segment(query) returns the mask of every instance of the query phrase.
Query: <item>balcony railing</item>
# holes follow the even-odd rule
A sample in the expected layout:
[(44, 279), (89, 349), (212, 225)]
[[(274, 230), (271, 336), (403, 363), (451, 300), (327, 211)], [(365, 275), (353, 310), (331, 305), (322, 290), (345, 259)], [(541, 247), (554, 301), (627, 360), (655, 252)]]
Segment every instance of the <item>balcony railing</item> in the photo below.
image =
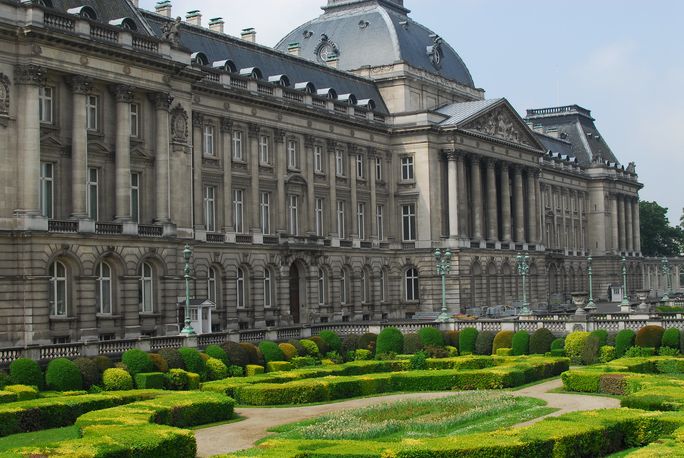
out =
[(103, 235), (119, 235), (123, 233), (123, 225), (115, 223), (96, 223), (96, 234)]
[(48, 220), (48, 231), (56, 233), (78, 233), (78, 221), (51, 220)]
[(145, 237), (163, 237), (163, 226), (145, 225), (138, 225), (138, 235)]

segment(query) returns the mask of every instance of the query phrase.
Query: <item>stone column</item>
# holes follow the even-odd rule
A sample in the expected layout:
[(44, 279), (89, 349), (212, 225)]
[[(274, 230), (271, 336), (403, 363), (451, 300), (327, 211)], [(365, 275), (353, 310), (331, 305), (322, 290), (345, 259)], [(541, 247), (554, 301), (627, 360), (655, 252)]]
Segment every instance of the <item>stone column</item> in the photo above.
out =
[(618, 201), (617, 194), (610, 194), (609, 196), (611, 207), (611, 222), (612, 246), (614, 253), (620, 253), (619, 238), (619, 226), (618, 205)]
[(122, 222), (130, 221), (131, 217), (130, 210), (131, 205), (130, 200), (131, 185), (130, 168), (130, 104), (133, 99), (133, 87), (125, 85), (115, 85), (110, 88), (116, 100), (116, 141), (115, 194), (116, 198), (115, 215), (115, 221)]
[(514, 209), (515, 213), (515, 239), (516, 243), (525, 243), (524, 216), (524, 203), (522, 173), (522, 167), (518, 166), (515, 166), (514, 171), (514, 191), (515, 195), (514, 201), (515, 205)]
[(619, 222), (618, 226), (619, 234), (619, 251), (621, 252), (626, 251), (626, 232), (625, 230), (626, 218), (625, 201), (623, 196), (619, 194), (618, 199), (618, 212)]
[(338, 237), (337, 228), (337, 216), (336, 212), (337, 208), (336, 169), (336, 143), (332, 140), (328, 140), (327, 144), (329, 159), (329, 207), (330, 219), (329, 224), (331, 237)]
[(45, 84), (47, 73), (45, 68), (34, 65), (16, 65), (15, 70), (15, 83), (18, 87), (17, 132), (17, 163), (19, 183), (16, 215), (36, 216), (40, 214), (39, 180), (40, 168), (40, 154), (41, 150), (40, 137), (39, 94), (39, 88)]
[(286, 233), (287, 221), (286, 217), (287, 213), (286, 206), (285, 179), (287, 172), (287, 160), (285, 148), (285, 136), (286, 134), (284, 130), (276, 129), (274, 133), (275, 155), (274, 159), (276, 163), (276, 197), (277, 201), (275, 215), (276, 233)]
[(511, 208), (510, 180), (509, 173), (509, 165), (503, 162), (501, 169), (501, 184), (502, 206), (502, 236), (504, 242), (508, 243), (512, 242), (512, 231)]
[(631, 203), (632, 198), (628, 196), (625, 196), (625, 206), (626, 214), (625, 216), (626, 220), (625, 224), (626, 236), (626, 245), (625, 250), (631, 253), (634, 252), (634, 248), (633, 237), (634, 237), (633, 228), (632, 201)]
[(375, 166), (376, 154), (374, 150), (370, 150), (367, 161), (370, 186), (370, 207), (368, 217), (370, 218), (371, 226), (371, 240), (378, 240), (379, 231), (377, 225), (377, 206), (376, 183), (376, 175)]
[(473, 210), (473, 239), (477, 241), (481, 240), (483, 238), (482, 227), (482, 212), (483, 208), (482, 189), (481, 175), (480, 158), (475, 156), (471, 158), (471, 178), (472, 188)]
[(529, 170), (527, 176), (528, 209), (528, 242), (532, 244), (538, 243), (537, 210), (538, 212), (537, 203), (536, 189), (537, 177), (537, 170)]
[(314, 154), (313, 150), (314, 144), (314, 137), (307, 134), (304, 138), (304, 151), (306, 162), (307, 198), (306, 218), (308, 235), (316, 235), (314, 208), (315, 210), (315, 196), (314, 173), (314, 169), (313, 158)]
[(251, 226), (251, 233), (261, 234), (259, 208), (260, 204), (259, 187), (259, 157), (258, 145), (260, 128), (257, 124), (251, 123), (248, 126), (249, 137), (248, 142), (249, 165), (251, 181), (250, 186), (249, 206), (250, 210), (250, 218), (245, 220), (250, 222)]
[(488, 216), (487, 220), (488, 226), (488, 240), (493, 242), (498, 241), (498, 218), (497, 197), (496, 160), (490, 159), (487, 162), (487, 202)]
[(192, 115), (193, 131), (192, 181), (193, 185), (192, 193), (193, 203), (193, 228), (197, 230), (205, 230), (203, 214), (204, 214), (202, 176), (203, 142), (203, 131), (204, 117), (201, 113), (193, 112)]
[(232, 159), (233, 155), (232, 148), (232, 121), (224, 117), (221, 121), (221, 134), (223, 153), (223, 207), (224, 229), (224, 233), (234, 233), (233, 208), (232, 202), (233, 198), (232, 181)]
[(169, 202), (170, 186), (169, 174), (170, 162), (169, 111), (173, 98), (169, 93), (151, 93), (147, 96), (154, 106), (156, 114), (155, 120), (156, 126), (155, 161), (156, 201), (156, 211), (155, 224), (165, 224), (170, 222)]
[(86, 114), (86, 97), (92, 87), (92, 78), (77, 75), (68, 78), (67, 82), (72, 90), (72, 152), (71, 156), (72, 168), (72, 210), (71, 217), (75, 219), (88, 219), (87, 196), (87, 179), (88, 159), (87, 144), (88, 138)]
[(585, 204), (585, 197), (584, 192), (578, 192), (578, 208), (579, 230), (579, 251), (586, 251), (585, 242), (584, 229), (583, 212)]
[(458, 165), (457, 161), (459, 156), (455, 151), (451, 151), (446, 154), (448, 171), (447, 180), (448, 208), (449, 214), (449, 237), (453, 239), (459, 237), (459, 194), (458, 190), (459, 186), (458, 173)]
[(388, 239), (393, 240), (401, 240), (401, 236), (399, 232), (402, 229), (399, 223), (397, 214), (400, 210), (396, 208), (396, 199), (398, 166), (396, 156), (390, 152), (388, 155), (388, 160), (386, 163), (388, 166), (385, 174), (389, 189), (389, 195), (388, 199), (386, 223), (386, 234)]
[(642, 253), (641, 252), (640, 223), (640, 212), (639, 201), (638, 197), (632, 201), (633, 209), (633, 221), (634, 227), (633, 231), (634, 235), (634, 251), (638, 254)]
[(360, 231), (358, 226), (357, 209), (358, 200), (357, 195), (357, 181), (356, 158), (358, 151), (357, 147), (351, 144), (348, 144), (347, 155), (349, 161), (349, 165), (351, 204), (351, 219), (352, 223), (351, 226), (352, 230), (349, 238), (355, 239), (359, 238)]
[(467, 200), (466, 177), (465, 161), (463, 153), (456, 154), (457, 179), (456, 184), (457, 194), (458, 232), (460, 238), (467, 238), (470, 233), (468, 228), (467, 205), (466, 198)]

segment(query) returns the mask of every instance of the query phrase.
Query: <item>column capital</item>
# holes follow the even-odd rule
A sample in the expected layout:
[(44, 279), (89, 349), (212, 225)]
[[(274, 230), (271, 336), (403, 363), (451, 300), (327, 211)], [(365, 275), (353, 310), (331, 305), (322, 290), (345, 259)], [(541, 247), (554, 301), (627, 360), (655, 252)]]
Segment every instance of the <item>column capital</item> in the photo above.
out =
[(512, 169), (513, 169), (514, 175), (522, 175), (522, 172), (524, 167), (523, 165), (514, 163), (514, 164), (511, 165)]
[(133, 103), (134, 90), (133, 86), (120, 84), (118, 85), (110, 85), (109, 88), (117, 103)]
[(225, 134), (226, 133), (231, 133), (233, 128), (233, 123), (231, 119), (227, 118), (223, 117), (225, 118), (221, 118), (220, 125), (221, 132)]
[(448, 161), (456, 161), (461, 154), (460, 152), (454, 149), (444, 148), (446, 149), (442, 149), (442, 153), (444, 158)]
[(172, 103), (175, 98), (168, 93), (164, 92), (147, 93), (147, 98), (153, 103), (155, 110), (169, 111)]
[(250, 137), (254, 137), (258, 135), (260, 130), (260, 126), (258, 124), (254, 123), (248, 123), (248, 132), (250, 136)]
[(45, 84), (47, 79), (47, 71), (44, 67), (32, 64), (20, 65), (15, 66), (15, 84), (22, 85), (28, 85), (41, 86)]
[(486, 162), (486, 166), (488, 169), (492, 169), (492, 170), (496, 168), (498, 162), (496, 159), (490, 158), (488, 158), (484, 161)]
[(204, 123), (204, 116), (203, 114), (193, 110), (192, 115), (192, 120), (193, 128), (199, 128), (203, 127)]
[(66, 78), (67, 83), (71, 88), (73, 93), (78, 94), (87, 94), (91, 91), (93, 82), (92, 78), (86, 76), (80, 75), (74, 75)]

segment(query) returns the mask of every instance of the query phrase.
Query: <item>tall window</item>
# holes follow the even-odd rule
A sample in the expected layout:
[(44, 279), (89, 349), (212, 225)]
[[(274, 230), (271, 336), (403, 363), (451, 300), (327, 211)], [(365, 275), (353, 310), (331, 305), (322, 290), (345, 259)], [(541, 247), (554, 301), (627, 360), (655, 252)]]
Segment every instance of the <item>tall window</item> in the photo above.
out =
[(417, 270), (414, 268), (408, 268), (405, 273), (405, 297), (406, 301), (415, 301), (419, 300), (419, 279)]
[(344, 169), (344, 158), (343, 153), (341, 150), (337, 150), (336, 153), (336, 174), (339, 176), (345, 176)]
[(50, 87), (39, 87), (39, 118), (41, 123), (52, 124), (54, 121), (53, 113), (54, 109), (54, 88)]
[(320, 268), (318, 270), (318, 305), (325, 305), (326, 301), (327, 293), (327, 286), (326, 275), (324, 269)]
[(266, 135), (261, 135), (259, 139), (259, 143), (260, 161), (263, 164), (270, 164), (270, 138)]
[(216, 203), (215, 199), (216, 193), (216, 187), (212, 186), (206, 186), (204, 189), (204, 206), (205, 214), (204, 212), (206, 230), (209, 232), (215, 232), (216, 228)]
[(288, 198), (289, 229), (289, 233), (293, 235), (299, 235), (298, 205), (298, 196), (294, 195), (289, 195)]
[(140, 222), (140, 184), (141, 174), (136, 172), (131, 172), (131, 203), (130, 207), (132, 220), (137, 223)]
[(323, 231), (324, 231), (323, 226), (324, 204), (324, 200), (321, 198), (315, 198), (315, 225), (316, 235), (320, 237), (324, 236)]
[(406, 204), (401, 206), (402, 210), (402, 237), (403, 241), (416, 241), (416, 231), (415, 224), (416, 226), (415, 215), (415, 204)]
[(342, 268), (340, 278), (340, 304), (347, 304), (349, 298), (348, 295), (348, 274), (345, 268)]
[(141, 108), (139, 103), (130, 103), (130, 127), (131, 131), (130, 136), (136, 138), (140, 136), (140, 112)]
[(215, 127), (212, 125), (205, 125), (203, 129), (203, 154), (210, 156), (215, 156)]
[(361, 240), (365, 239), (365, 207), (366, 209), (365, 203), (357, 203), (357, 218), (358, 236)]
[(364, 303), (370, 303), (370, 281), (368, 272), (364, 269), (362, 272), (361, 279), (362, 301)]
[(270, 228), (270, 200), (271, 194), (267, 192), (260, 192), (260, 213), (261, 227), (262, 233), (267, 235), (271, 233)]
[(208, 300), (217, 305), (217, 278), (218, 276), (215, 268), (210, 268), (208, 272), (207, 285), (207, 290)]
[(232, 156), (234, 160), (240, 161), (244, 160), (243, 154), (242, 143), (242, 131), (235, 130), (232, 134)]
[(140, 266), (139, 277), (139, 297), (140, 311), (144, 313), (151, 313), (154, 309), (154, 272), (150, 263), (144, 263)]
[(314, 168), (315, 172), (319, 173), (323, 173), (323, 147), (320, 145), (315, 145), (314, 148)]
[(382, 181), (383, 179), (383, 167), (382, 160), (380, 157), (376, 157), (375, 160), (375, 172), (376, 180), (378, 181)]
[(42, 216), (49, 218), (53, 218), (54, 204), (54, 167), (52, 163), (42, 162), (40, 169), (40, 207)]
[(356, 156), (356, 174), (358, 179), (364, 179), (365, 177), (364, 162), (364, 156), (360, 154), (359, 154), (357, 155)]
[(381, 241), (385, 239), (384, 228), (384, 205), (376, 205), (376, 219), (377, 231), (378, 239)]
[(243, 218), (244, 194), (243, 190), (235, 189), (233, 192), (233, 213), (234, 229), (236, 233), (243, 233), (244, 229)]
[(94, 95), (87, 95), (86, 98), (86, 118), (87, 130), (92, 131), (97, 131), (98, 127), (99, 97)]
[(67, 316), (68, 310), (68, 283), (67, 270), (64, 264), (59, 261), (55, 261), (50, 265), (49, 270), (50, 279), (49, 282), (49, 296), (50, 312), (51, 316)]
[(98, 313), (105, 315), (109, 315), (112, 314), (112, 277), (111, 268), (107, 262), (101, 262), (97, 268), (97, 277), (96, 300), (98, 307)]
[(402, 180), (407, 181), (414, 180), (414, 158), (411, 156), (406, 156), (401, 158), (401, 176)]
[(380, 279), (380, 301), (385, 303), (386, 299), (386, 290), (387, 278), (386, 280), (387, 273), (385, 269), (381, 270)]
[(266, 268), (264, 271), (264, 278), (263, 282), (264, 294), (264, 307), (268, 308), (272, 306), (273, 286), (272, 275), (270, 269)]
[(98, 221), (98, 188), (99, 176), (97, 168), (88, 168), (87, 197), (88, 215), (91, 220)]
[(299, 169), (299, 163), (298, 144), (296, 140), (289, 140), (287, 149), (288, 157), (288, 167), (291, 169)]
[(237, 308), (241, 309), (245, 308), (246, 304), (245, 299), (245, 277), (243, 268), (238, 268), (237, 273), (236, 283), (237, 295), (236, 297), (237, 301)]
[(339, 238), (345, 238), (345, 202), (341, 200), (337, 200), (337, 231)]

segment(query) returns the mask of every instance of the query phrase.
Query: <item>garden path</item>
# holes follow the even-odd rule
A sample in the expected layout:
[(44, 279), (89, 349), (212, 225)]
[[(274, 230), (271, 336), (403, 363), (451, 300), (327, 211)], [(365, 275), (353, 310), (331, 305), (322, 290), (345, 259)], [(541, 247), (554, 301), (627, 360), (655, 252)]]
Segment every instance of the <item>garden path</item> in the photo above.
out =
[[(268, 429), (284, 424), (308, 419), (338, 411), (363, 407), (376, 404), (409, 399), (433, 399), (451, 396), (456, 392), (432, 392), (408, 393), (367, 398), (361, 398), (329, 404), (309, 406), (281, 408), (239, 408), (234, 411), (245, 419), (241, 421), (202, 429), (195, 431), (198, 449), (198, 456), (205, 457), (251, 448), (256, 442), (269, 434)], [(530, 386), (517, 391), (510, 391), (513, 395), (539, 398), (547, 402), (548, 406), (559, 410), (546, 416), (555, 416), (574, 411), (619, 407), (620, 401), (614, 398), (560, 393), (548, 393), (548, 391), (562, 387), (562, 381), (558, 378), (539, 384)], [(525, 426), (534, 423), (546, 417), (541, 417), (518, 425)]]

